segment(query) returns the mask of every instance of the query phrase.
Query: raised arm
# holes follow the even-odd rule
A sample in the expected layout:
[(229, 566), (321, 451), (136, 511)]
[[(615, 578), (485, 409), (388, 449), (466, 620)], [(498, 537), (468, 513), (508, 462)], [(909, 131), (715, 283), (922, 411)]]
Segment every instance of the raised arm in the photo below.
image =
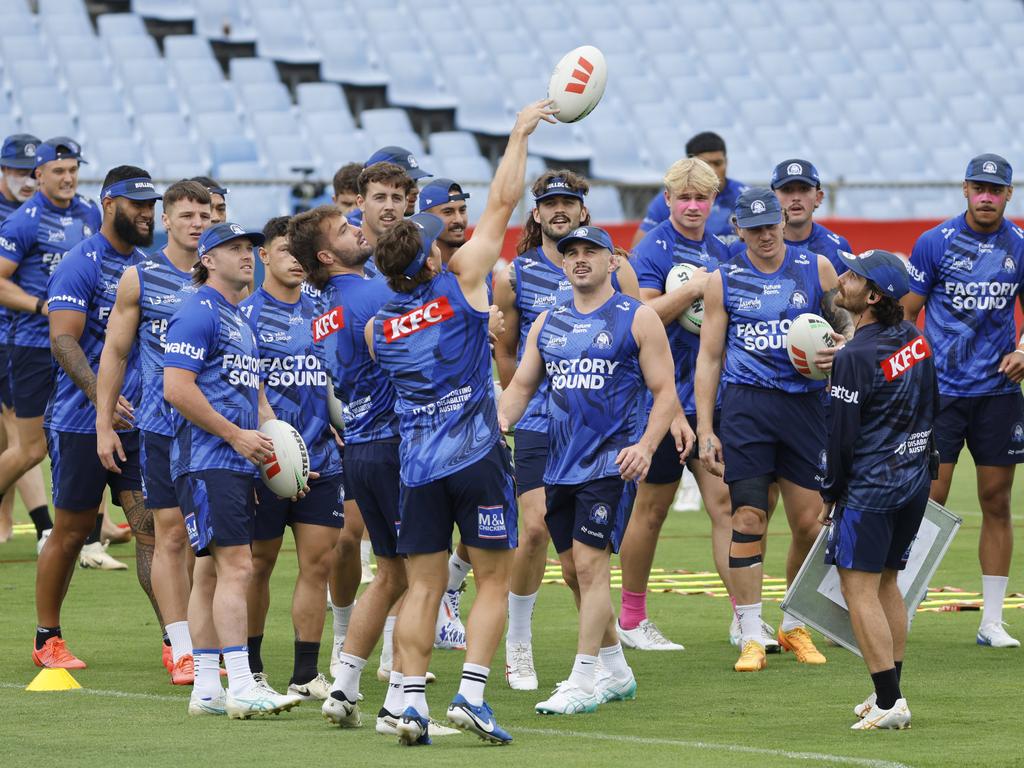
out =
[(534, 395), (544, 376), (544, 368), (537, 344), (537, 339), (547, 317), (547, 311), (540, 315), (531, 328), (525, 344), (522, 359), (509, 384), (505, 387), (499, 402), (498, 413), (499, 427), (506, 432), (521, 418), (530, 400)]
[(541, 120), (555, 122), (551, 116), (556, 112), (550, 106), (553, 101), (545, 99), (526, 106), (520, 112), (511, 133), (503, 156), (490, 186), (487, 204), (470, 240), (457, 250), (449, 262), (448, 269), (457, 276), (462, 290), (475, 308), (485, 311), (487, 306), (484, 278), (492, 271), (500, 256), (508, 223), (523, 194), (528, 138)]
[(724, 307), (722, 276), (720, 271), (710, 275), (704, 294), (704, 315), (701, 328), (700, 343), (694, 379), (696, 405), (698, 450), (702, 463), (712, 473), (720, 476), (724, 470), (721, 445), (713, 429), (714, 410), (719, 387), (728, 323), (728, 316)]

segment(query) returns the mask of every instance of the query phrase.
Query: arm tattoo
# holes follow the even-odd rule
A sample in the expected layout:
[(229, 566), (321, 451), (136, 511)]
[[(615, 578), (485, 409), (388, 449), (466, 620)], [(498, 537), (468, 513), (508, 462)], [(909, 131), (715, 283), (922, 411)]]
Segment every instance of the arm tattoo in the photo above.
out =
[(848, 339), (852, 338), (855, 328), (850, 313), (834, 304), (840, 288), (836, 287), (825, 292), (821, 304), (823, 317), (830, 323), (837, 333), (841, 334)]
[(79, 389), (84, 392), (90, 401), (95, 403), (96, 395), (96, 374), (92, 369), (77, 339), (68, 334), (62, 334), (54, 340), (52, 351), (54, 358)]

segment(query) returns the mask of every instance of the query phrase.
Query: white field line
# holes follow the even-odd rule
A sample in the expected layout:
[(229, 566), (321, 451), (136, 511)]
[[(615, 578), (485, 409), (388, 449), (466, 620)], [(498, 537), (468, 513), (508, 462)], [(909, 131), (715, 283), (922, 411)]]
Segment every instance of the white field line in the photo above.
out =
[[(751, 747), (744, 745), (675, 739), (642, 737), (625, 735), (574, 731), (555, 729), (518, 727), (513, 729), (514, 734), (522, 734), (614, 742), (627, 744), (669, 746), (689, 750), (700, 750), (777, 757), (826, 764), (857, 766), (864, 768), (910, 768), (906, 764), (883, 760), (830, 754)], [(187, 703), (187, 697), (166, 695), (83, 688), (70, 692), (76, 695), (90, 695), (111, 698), (166, 702), (171, 702), (183, 705)], [(0, 689), (17, 690), (25, 689), (22, 683), (0, 682)]]

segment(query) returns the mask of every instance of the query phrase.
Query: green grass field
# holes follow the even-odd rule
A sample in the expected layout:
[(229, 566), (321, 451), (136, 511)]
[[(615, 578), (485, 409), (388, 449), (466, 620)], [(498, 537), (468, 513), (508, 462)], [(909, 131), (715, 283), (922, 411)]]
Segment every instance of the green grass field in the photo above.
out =
[[(974, 644), (978, 612), (918, 614), (910, 637), (903, 687), (914, 714), (912, 731), (851, 733), (852, 707), (871, 691), (862, 661), (842, 649), (821, 645), (830, 660), (823, 668), (799, 666), (789, 654), (770, 656), (766, 672), (742, 676), (731, 671), (736, 652), (727, 642), (728, 601), (704, 596), (650, 595), (649, 611), (667, 635), (686, 644), (685, 653), (665, 654), (627, 652), (640, 686), (636, 702), (606, 705), (594, 715), (554, 718), (535, 715), (532, 706), (568, 674), (575, 649), (576, 614), (567, 588), (544, 585), (537, 606), (533, 641), (542, 690), (535, 693), (509, 691), (502, 677), (503, 648), (496, 658), (488, 698), (516, 742), (508, 748), (489, 747), (466, 735), (436, 739), (434, 747), (410, 752), (373, 733), (372, 721), (385, 687), (374, 678), (375, 656), (364, 678), (366, 728), (345, 732), (322, 721), (318, 706), (308, 703), (276, 719), (245, 722), (186, 716), (187, 689), (171, 687), (160, 663), (159, 629), (132, 572), (76, 571), (63, 614), (64, 637), (90, 667), (76, 675), (84, 690), (33, 694), (22, 690), (36, 672), (29, 655), (33, 628), (34, 536), (20, 534), (0, 548), (0, 765), (175, 766), (203, 763), (213, 766), (389, 765), (401, 757), (415, 765), (563, 766), (645, 765), (720, 766), (1001, 766), (1024, 765), (1024, 728), (1021, 724), (1024, 651), (983, 649)], [(933, 583), (980, 589), (976, 550), (980, 516), (974, 496), (973, 468), (965, 462), (959, 470), (950, 505), (965, 521)], [(288, 541), (273, 582), (274, 598), (263, 650), (271, 682), (283, 690), (290, 674), (292, 641), (288, 608), (295, 567)], [(709, 531), (704, 513), (670, 514), (655, 564), (667, 568), (711, 570)], [(433, 714), (441, 714), (456, 689), (463, 654), (436, 651), (432, 665), (439, 682), (427, 691)], [(772, 525), (767, 574), (782, 576), (785, 521), (781, 513)], [(1012, 634), (1024, 636), (1024, 610), (1006, 611)], [(326, 670), (331, 635), (328, 618), (320, 669)], [(131, 544), (111, 549), (116, 556), (130, 558)], [(765, 617), (776, 625), (781, 614), (769, 604)], [(1018, 563), (1010, 591), (1023, 590)], [(1024, 508), (1024, 495), (1017, 484), (1014, 509)]]

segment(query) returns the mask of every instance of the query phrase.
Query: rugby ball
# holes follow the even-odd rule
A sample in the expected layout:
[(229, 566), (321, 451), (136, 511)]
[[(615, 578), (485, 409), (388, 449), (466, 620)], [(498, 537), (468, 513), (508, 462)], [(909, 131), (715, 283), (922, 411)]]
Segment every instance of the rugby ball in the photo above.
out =
[(836, 343), (832, 336), (833, 328), (824, 318), (811, 313), (804, 313), (793, 320), (787, 333), (786, 344), (789, 358), (795, 369), (804, 377), (814, 380), (825, 380), (829, 375), (817, 367), (813, 362), (817, 352), (835, 347)]
[(555, 102), (553, 106), (559, 110), (556, 119), (564, 123), (575, 123), (587, 116), (597, 105), (603, 96), (607, 79), (607, 67), (604, 56), (598, 48), (586, 44), (571, 51), (559, 61), (551, 75), (548, 88), (548, 98)]
[(306, 486), (309, 474), (309, 460), (307, 448), (299, 432), (291, 425), (281, 420), (271, 419), (260, 426), (259, 431), (271, 438), (274, 445), (273, 454), (260, 465), (260, 474), (265, 485), (277, 496), (283, 498), (293, 497)]
[(344, 429), (344, 424), (343, 407), (341, 402), (335, 394), (332, 381), (328, 377), (328, 382), (326, 387), (327, 393), (327, 400), (330, 423), (340, 435)]
[[(699, 335), (704, 311), (703, 299), (698, 299), (683, 313), (678, 317), (677, 322), (686, 330)], [(665, 286), (665, 294), (686, 284), (698, 267), (688, 263), (681, 263), (672, 267), (667, 276)]]

